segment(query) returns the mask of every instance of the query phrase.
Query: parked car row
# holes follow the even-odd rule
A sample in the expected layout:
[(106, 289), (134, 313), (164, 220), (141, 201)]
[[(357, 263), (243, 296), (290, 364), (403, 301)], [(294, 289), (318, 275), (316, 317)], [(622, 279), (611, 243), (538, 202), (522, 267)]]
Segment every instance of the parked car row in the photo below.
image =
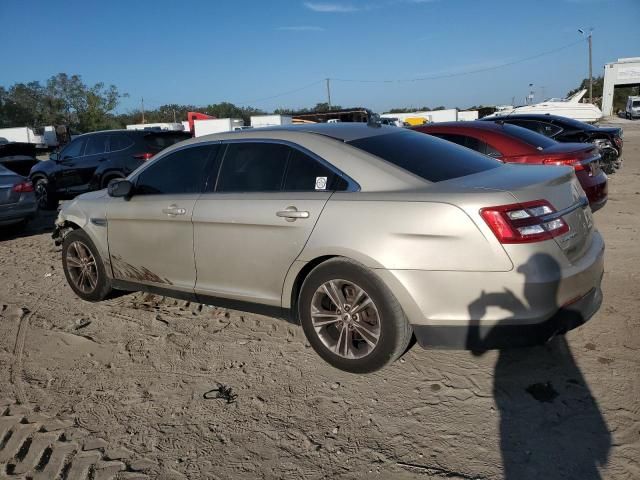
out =
[(590, 143), (600, 148), (602, 157), (601, 166), (605, 173), (611, 174), (621, 167), (622, 163), (623, 131), (620, 127), (601, 127), (564, 117), (552, 115), (532, 114), (525, 115), (519, 114), (482, 119), (486, 121), (490, 121), (506, 123), (526, 128), (562, 143)]
[[(310, 344), (321, 357), (339, 369), (360, 373), (378, 370), (401, 356), (414, 336), (421, 346), (480, 349), (539, 344), (588, 320), (601, 306), (604, 242), (593, 223), (589, 201), (577, 177), (583, 172), (596, 183), (590, 190), (594, 209), (606, 201), (606, 187), (597, 182), (601, 175), (593, 146), (561, 146), (545, 137), (513, 125), (478, 122), (465, 131), (427, 130), (435, 135), (378, 124), (317, 124), (259, 129), (199, 137), (168, 147), (125, 178), (110, 182), (107, 189), (81, 195), (62, 205), (53, 236), (62, 247), (62, 262), (67, 281), (79, 298), (99, 302), (114, 290), (143, 291), (287, 318), (300, 323)], [(433, 136), (463, 135), (472, 140), (450, 142)]]
[(561, 143), (527, 129), (501, 121), (492, 122), (476, 121), (474, 122), (457, 122), (432, 124), (413, 128), (418, 131), (450, 141), (509, 163), (556, 165), (566, 165), (572, 167), (582, 187), (586, 193), (592, 210), (596, 211), (604, 206), (607, 200), (607, 178), (600, 166), (601, 154), (598, 148), (589, 143)]

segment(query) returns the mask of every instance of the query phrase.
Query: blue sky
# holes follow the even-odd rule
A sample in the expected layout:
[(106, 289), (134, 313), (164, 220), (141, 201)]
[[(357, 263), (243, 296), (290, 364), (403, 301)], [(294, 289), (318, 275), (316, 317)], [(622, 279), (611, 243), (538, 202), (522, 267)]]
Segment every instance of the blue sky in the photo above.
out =
[[(594, 76), (602, 73), (603, 65), (620, 57), (640, 56), (640, 0), (340, 0), (266, 0), (262, 1), (184, 0), (77, 1), (5, 0), (0, 1), (0, 49), (1, 54), (0, 85), (44, 79), (59, 72), (80, 74), (86, 83), (113, 83), (131, 96), (123, 101), (119, 111), (137, 108), (143, 95), (148, 109), (167, 103), (205, 104), (226, 101), (271, 110), (275, 108), (311, 106), (327, 99), (323, 78), (377, 80), (440, 76), (483, 70), (477, 73), (423, 81), (376, 83), (332, 81), (332, 103), (344, 106), (366, 106), (380, 112), (395, 106), (466, 106), (481, 104), (521, 102), (533, 82), (538, 97), (562, 96), (587, 75), (587, 48), (576, 29), (594, 27)], [(572, 44), (579, 42), (558, 52), (506, 67), (488, 69)], [(269, 98), (295, 89), (300, 91)]]

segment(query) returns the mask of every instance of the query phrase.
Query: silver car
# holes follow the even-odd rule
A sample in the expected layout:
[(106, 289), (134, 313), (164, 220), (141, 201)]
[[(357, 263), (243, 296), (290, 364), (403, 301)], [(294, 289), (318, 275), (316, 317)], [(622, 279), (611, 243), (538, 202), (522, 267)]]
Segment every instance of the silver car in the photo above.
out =
[(123, 180), (112, 183), (108, 189), (83, 195), (63, 205), (53, 237), (62, 245), (62, 261), (69, 286), (83, 299), (96, 302), (108, 296), (112, 289), (148, 292), (287, 318), (300, 323), (312, 347), (327, 362), (346, 371), (361, 373), (380, 369), (405, 353), (413, 336), (421, 346), (482, 349), (536, 344), (584, 323), (601, 305), (604, 242), (593, 224), (588, 203), (571, 167), (510, 165), (437, 138), (396, 127), (361, 124), (317, 124), (242, 131), (190, 139), (168, 149)]
[(33, 218), (37, 211), (37, 205), (33, 187), (30, 181), (26, 178), (0, 165), (0, 227), (25, 225), (27, 221)]

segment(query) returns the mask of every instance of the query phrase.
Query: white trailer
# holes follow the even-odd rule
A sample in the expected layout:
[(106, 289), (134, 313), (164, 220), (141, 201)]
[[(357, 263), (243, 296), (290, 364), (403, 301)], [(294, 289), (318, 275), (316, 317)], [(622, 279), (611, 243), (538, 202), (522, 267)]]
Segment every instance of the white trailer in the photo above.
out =
[(166, 123), (155, 123), (135, 124), (127, 125), (126, 128), (128, 130), (138, 130), (159, 129), (165, 131), (183, 131), (184, 127), (182, 123), (164, 122)]
[(194, 136), (197, 137), (210, 134), (228, 132), (242, 129), (244, 126), (244, 122), (242, 119), (232, 118), (224, 118), (220, 119), (194, 120)]
[(258, 128), (262, 127), (275, 126), (289, 125), (293, 124), (291, 116), (281, 115), (262, 115), (258, 116), (250, 116), (250, 123), (252, 128)]
[(459, 111), (458, 114), (458, 121), (473, 121), (478, 120), (479, 116), (479, 112), (476, 110), (469, 110), (467, 111)]
[(42, 135), (37, 135), (30, 127), (16, 127), (12, 128), (6, 128), (0, 129), (0, 138), (2, 138), (9, 142), (31, 143), (40, 146), (46, 146)]

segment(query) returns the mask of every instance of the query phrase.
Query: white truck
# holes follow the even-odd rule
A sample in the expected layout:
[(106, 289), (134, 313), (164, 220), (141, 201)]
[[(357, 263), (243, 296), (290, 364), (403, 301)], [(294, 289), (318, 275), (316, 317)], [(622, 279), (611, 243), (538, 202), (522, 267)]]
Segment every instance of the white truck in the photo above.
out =
[(155, 123), (135, 124), (127, 125), (126, 128), (128, 130), (148, 130), (150, 129), (166, 131), (184, 131), (184, 127), (182, 123), (176, 122), (177, 123), (169, 122), (163, 123)]
[(640, 96), (629, 96), (627, 102), (625, 110), (625, 117), (630, 120), (633, 119), (640, 118)]
[(36, 134), (32, 128), (28, 127), (17, 127), (0, 129), (0, 141), (3, 143), (8, 143), (13, 142), (35, 144), (37, 149), (48, 149), (58, 147), (59, 141), (56, 132), (56, 128), (52, 126), (45, 126), (42, 134)]
[(227, 132), (245, 129), (243, 119), (231, 118), (223, 118), (221, 119), (216, 119), (194, 120), (194, 136), (197, 137), (210, 134)]
[(289, 125), (293, 124), (291, 116), (283, 115), (261, 115), (257, 116), (250, 116), (250, 124), (252, 128), (259, 128), (263, 127), (276, 126)]

